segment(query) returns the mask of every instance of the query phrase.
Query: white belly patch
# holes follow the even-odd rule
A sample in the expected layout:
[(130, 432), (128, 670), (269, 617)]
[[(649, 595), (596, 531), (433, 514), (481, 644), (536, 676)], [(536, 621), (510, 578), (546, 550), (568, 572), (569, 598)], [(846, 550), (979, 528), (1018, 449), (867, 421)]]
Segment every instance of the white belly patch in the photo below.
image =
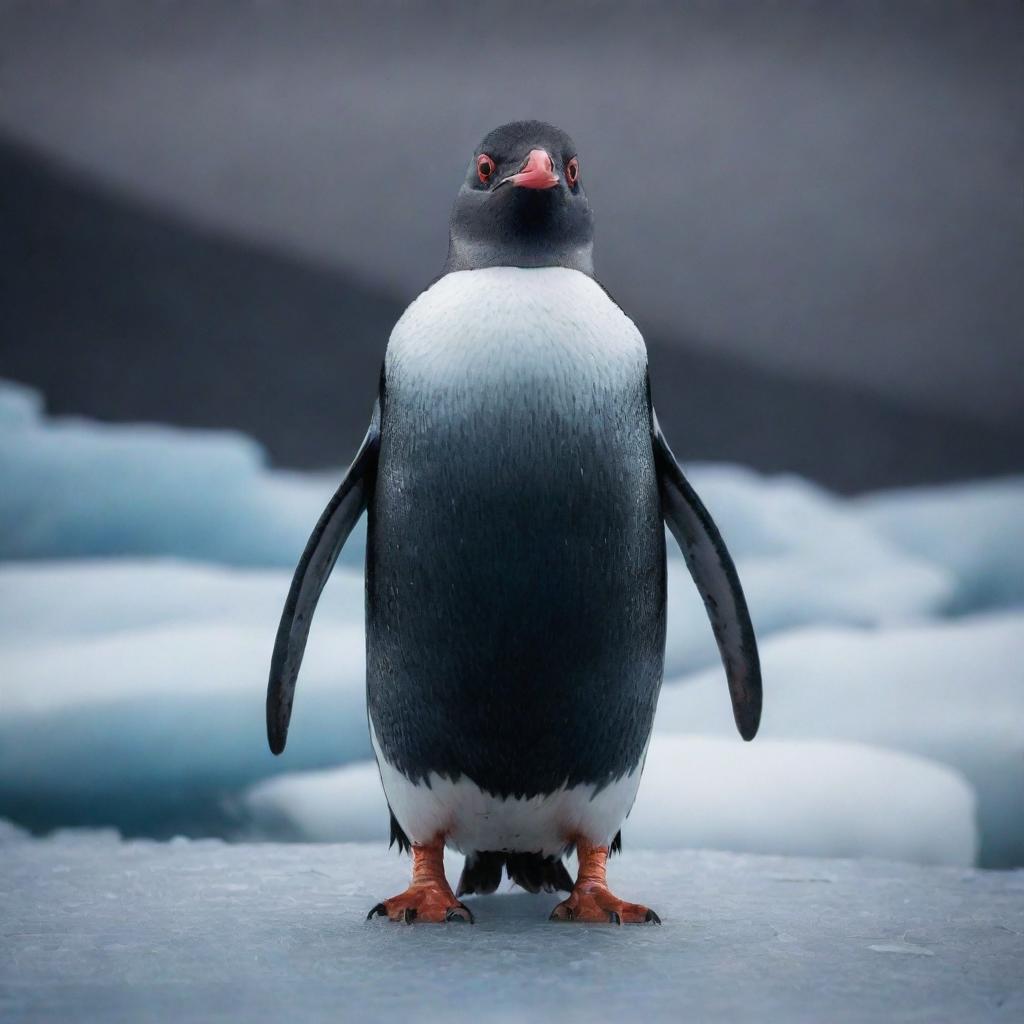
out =
[(549, 856), (561, 854), (574, 837), (581, 836), (600, 846), (610, 843), (633, 805), (642, 773), (643, 758), (634, 770), (596, 792), (596, 785), (583, 784), (528, 798), (503, 797), (488, 793), (464, 776), (455, 782), (432, 773), (427, 783), (414, 783), (386, 760), (371, 722), (371, 737), (386, 797), (399, 824), (413, 843), (427, 843), (444, 833), (447, 846), (467, 854), (477, 851), (539, 852)]

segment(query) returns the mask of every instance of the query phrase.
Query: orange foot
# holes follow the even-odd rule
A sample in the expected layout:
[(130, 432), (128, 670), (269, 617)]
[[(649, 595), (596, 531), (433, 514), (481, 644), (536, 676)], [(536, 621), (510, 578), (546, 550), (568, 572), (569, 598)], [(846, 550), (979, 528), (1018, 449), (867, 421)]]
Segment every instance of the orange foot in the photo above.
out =
[(576, 844), (579, 861), (579, 870), (576, 883), (570, 896), (555, 907), (550, 920), (621, 924), (661, 923), (659, 916), (652, 910), (643, 905), (625, 902), (619, 899), (609, 890), (606, 880), (607, 846), (595, 846), (584, 839), (578, 839)]
[(443, 837), (439, 837), (428, 845), (412, 845), (413, 875), (411, 884), (403, 893), (377, 904), (368, 914), (368, 920), (378, 916), (385, 916), (393, 921), (411, 924), (415, 921), (436, 923), (453, 922), (473, 923), (473, 916), (469, 909), (456, 898), (445, 877), (443, 865)]

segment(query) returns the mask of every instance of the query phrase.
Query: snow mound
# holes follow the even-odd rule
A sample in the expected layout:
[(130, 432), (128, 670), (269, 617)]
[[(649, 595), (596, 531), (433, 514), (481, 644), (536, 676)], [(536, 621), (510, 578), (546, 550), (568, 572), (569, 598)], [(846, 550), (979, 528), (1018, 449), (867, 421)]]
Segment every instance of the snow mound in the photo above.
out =
[[(274, 760), (265, 745), (263, 697), (270, 652), (293, 565), (341, 472), (299, 475), (269, 470), (259, 446), (234, 434), (47, 418), (38, 393), (0, 381), (0, 561), (0, 595), (0, 813), (38, 830), (66, 824), (113, 825), (132, 834), (227, 833), (238, 824), (239, 794), (274, 774), (356, 764), (370, 756), (365, 713), (362, 536), (354, 538), (325, 593), (303, 666), (287, 753)], [(688, 472), (716, 518), (737, 560), (765, 654), (766, 712), (763, 736), (789, 741), (842, 740), (917, 755), (959, 770), (978, 791), (984, 863), (1024, 863), (1022, 624), (1017, 616), (917, 624), (984, 605), (1020, 604), (1024, 593), (1022, 480), (844, 500), (792, 476), (765, 477), (738, 467), (697, 465)], [(686, 686), (665, 688), (658, 728), (672, 733), (733, 732), (718, 657), (700, 599), (670, 539), (667, 677), (708, 670)], [(752, 773), (789, 779), (782, 748), (767, 745)], [(838, 780), (841, 759), (869, 756), (822, 751), (820, 775)], [(863, 765), (866, 792), (877, 792), (882, 769)], [(880, 845), (884, 835), (843, 837), (850, 848)], [(736, 759), (722, 755), (721, 785), (729, 784)], [(777, 785), (810, 801), (810, 783)], [(750, 814), (748, 835), (762, 848), (766, 841)], [(679, 800), (697, 797), (677, 780)], [(920, 818), (929, 837), (938, 819)], [(747, 849), (738, 831), (728, 844)]]
[(263, 701), (273, 639), (290, 578), (289, 572), (238, 570), (163, 562), (98, 564), (94, 562), (0, 566), (0, 678), (3, 682), (0, 728), (0, 812), (39, 829), (61, 824), (113, 824), (131, 833), (224, 830), (219, 810), (224, 795), (283, 769), (320, 767), (371, 756), (366, 727), (362, 573), (337, 568), (324, 593), (324, 605), (311, 633), (286, 758), (273, 758), (266, 746)]
[[(754, 625), (759, 637), (813, 623), (869, 626), (910, 621), (943, 613), (953, 601), (956, 586), (949, 570), (886, 539), (860, 516), (855, 505), (806, 480), (786, 475), (766, 477), (743, 467), (699, 464), (687, 467), (687, 475), (715, 519), (738, 568)], [(674, 540), (669, 535), (669, 617), (666, 648), (666, 678), (718, 663), (718, 654), (700, 600)]]
[[(143, 425), (114, 425), (69, 418), (45, 418), (39, 394), (0, 380), (0, 544), (0, 559), (154, 555), (206, 560), (237, 565), (293, 567), (315, 522), (340, 478), (341, 471), (302, 475), (269, 470), (259, 445), (238, 434)], [(748, 582), (755, 620), (763, 632), (814, 621), (867, 624), (935, 613), (949, 602), (953, 584), (944, 569), (894, 546), (856, 517), (852, 505), (797, 477), (766, 478), (736, 467), (694, 466), (690, 475), (718, 520)], [(716, 655), (691, 582), (685, 578), (673, 587), (672, 608), (678, 627), (670, 631), (669, 668), (671, 674), (710, 663)], [(346, 565), (361, 564), (364, 528), (360, 526), (342, 554)]]
[(1024, 477), (1001, 480), (885, 493), (864, 498), (857, 504), (865, 522), (879, 534), (913, 554), (943, 568), (957, 580), (951, 610), (958, 611), (1024, 604)]
[(582, 926), (546, 921), (559, 896), (510, 892), (470, 899), (476, 926), (405, 926), (365, 918), (370, 907), (408, 884), (408, 861), (376, 845), (227, 845), (216, 841), (160, 843), (64, 840), (13, 845), (0, 857), (0, 951), (0, 982), (4, 1021), (245, 1021), (276, 1019), (315, 1022), (403, 1020), (473, 1022), (629, 1020), (735, 1022), (994, 1021), (1019, 1019), (1024, 1009), (1024, 879), (1021, 875), (901, 864), (628, 849), (610, 864), (609, 881), (617, 894), (653, 905), (664, 922), (661, 927)]
[[(832, 553), (793, 551), (778, 557), (748, 557), (737, 565), (757, 635), (761, 638), (789, 629), (812, 624), (878, 626), (920, 619), (942, 613), (952, 597), (954, 587), (946, 571), (900, 553), (880, 543), (872, 551), (836, 548)], [(666, 679), (718, 663), (719, 656), (701, 600), (673, 539), (669, 538), (668, 585), (668, 613), (665, 672)]]
[[(0, 563), (0, 678), (6, 681), (0, 711), (0, 810), (40, 828), (63, 822), (77, 800), (71, 824), (112, 824), (134, 833), (170, 805), (211, 808), (213, 798), (279, 771), (333, 766), (367, 758), (363, 572), (339, 566), (325, 589), (302, 670), (288, 749), (283, 759), (271, 758), (265, 747), (263, 696), (272, 644), (290, 581), (290, 570), (237, 568), (160, 559), (92, 559)], [(670, 636), (678, 651), (674, 663), (718, 664), (705, 613), (681, 560), (672, 560)], [(188, 820), (176, 820), (173, 827), (193, 831)], [(679, 641), (689, 644), (689, 654), (678, 656)], [(856, 616), (856, 600), (842, 613)]]
[(33, 391), (5, 382), (0, 383), (0, 559), (136, 554), (181, 556), (237, 564), (293, 566), (338, 480), (267, 470), (263, 449), (241, 434), (146, 425), (112, 425), (72, 418), (44, 419), (41, 399)]
[(28, 831), (20, 828), (13, 823), (0, 817), (0, 847), (17, 843), (31, 841), (31, 836)]
[(40, 393), (26, 386), (0, 379), (0, 429), (9, 430), (31, 426), (39, 421), (43, 414), (43, 399)]
[[(232, 795), (274, 774), (354, 764), (371, 756), (366, 727), (362, 573), (339, 567), (326, 588), (303, 667), (288, 748), (281, 759), (266, 750), (263, 697), (270, 652), (290, 575), (288, 571), (241, 569), (154, 560), (9, 563), (0, 567), (0, 678), (5, 681), (0, 714), (0, 812), (38, 829), (64, 824), (115, 825), (130, 834), (223, 833), (234, 828)], [(1024, 708), (1019, 621), (1010, 615), (1002, 628), (978, 618), (929, 627), (913, 650), (903, 651), (906, 636), (919, 636), (915, 630), (802, 630), (765, 644), (766, 716), (757, 752), (764, 737), (844, 739), (923, 755), (959, 769), (980, 791), (985, 862), (1024, 860), (1023, 840), (1005, 838), (1020, 828), (1021, 745), (1012, 731)], [(657, 728), (677, 733), (734, 732), (718, 659), (704, 677), (663, 691)], [(822, 708), (853, 706), (846, 731), (822, 729)], [(736, 832), (730, 847), (778, 850), (751, 827), (752, 848)], [(695, 634), (710, 634), (702, 607), (683, 623)], [(995, 678), (995, 689), (986, 702), (977, 701), (977, 679)], [(694, 591), (679, 562), (673, 570), (674, 586)], [(945, 673), (947, 695), (931, 688), (935, 675)], [(874, 703), (859, 706), (868, 692)]]
[(681, 847), (828, 857), (873, 857), (929, 864), (973, 865), (978, 848), (974, 792), (958, 772), (922, 758), (848, 743), (768, 740), (747, 744), (738, 739), (657, 734), (651, 744), (637, 801), (622, 833), (632, 847), (670, 849)]
[(260, 782), (245, 793), (241, 802), (248, 833), (256, 838), (314, 842), (389, 842), (389, 812), (376, 762), (370, 761), (331, 769), (290, 773)]
[(861, 520), (852, 503), (803, 478), (787, 474), (769, 477), (746, 467), (697, 463), (686, 466), (687, 475), (710, 510), (736, 559), (777, 557), (794, 552), (831, 559), (848, 556), (873, 561), (890, 550), (888, 544)]
[[(5, 645), (29, 645), (44, 641), (49, 646), (77, 638), (123, 635), (139, 628), (199, 625), (217, 622), (242, 624), (266, 630), (265, 645), (271, 644), (291, 581), (292, 570), (237, 568), (164, 559), (94, 559), (82, 560), (0, 563), (0, 641)], [(333, 629), (340, 625), (362, 626), (364, 610), (363, 572), (342, 567), (334, 571), (320, 599), (315, 628)]]
[[(814, 627), (772, 638), (762, 645), (762, 664), (766, 693), (765, 713), (757, 742), (778, 739), (821, 739), (850, 741), (911, 753), (954, 767), (977, 790), (982, 864), (994, 866), (1024, 863), (1024, 611), (876, 631)], [(735, 730), (722, 671), (716, 668), (662, 690), (656, 722), (659, 731), (733, 735)]]
[[(874, 857), (928, 864), (973, 865), (977, 846), (973, 791), (957, 772), (916, 757), (844, 743), (768, 741), (747, 746), (738, 740), (659, 734), (651, 744), (636, 804), (622, 831), (629, 849), (705, 848), (748, 852), (837, 857)], [(243, 804), (254, 834), (265, 837), (324, 842), (387, 840), (389, 816), (376, 765), (369, 762), (332, 770), (284, 775), (258, 784), (246, 794)]]

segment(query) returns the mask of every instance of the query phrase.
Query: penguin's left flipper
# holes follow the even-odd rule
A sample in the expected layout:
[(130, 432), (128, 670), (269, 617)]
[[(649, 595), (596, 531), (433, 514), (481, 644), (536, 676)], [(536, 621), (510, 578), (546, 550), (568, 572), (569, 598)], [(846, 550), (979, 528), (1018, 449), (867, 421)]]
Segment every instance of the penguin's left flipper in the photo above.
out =
[(271, 662), (266, 708), (268, 741), (272, 752), (279, 755), (285, 747), (296, 682), (314, 612), (322, 590), (352, 529), (367, 506), (375, 483), (380, 441), (380, 401), (375, 404), (371, 422), (366, 435), (343, 480), (319, 520), (306, 545), (295, 572), (280, 621)]
[(679, 546), (706, 608), (727, 676), (736, 724), (743, 739), (750, 740), (756, 735), (761, 717), (762, 689), (758, 649), (744, 594), (732, 559), (712, 518), (687, 480), (661, 431), (652, 409), (652, 434), (663, 516)]

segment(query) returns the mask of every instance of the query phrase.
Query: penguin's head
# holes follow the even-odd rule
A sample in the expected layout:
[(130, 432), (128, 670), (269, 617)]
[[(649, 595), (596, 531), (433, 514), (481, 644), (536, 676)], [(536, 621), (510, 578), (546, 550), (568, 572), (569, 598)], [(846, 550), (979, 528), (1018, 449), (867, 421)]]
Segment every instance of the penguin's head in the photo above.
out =
[(516, 121), (495, 129), (482, 140), (471, 158), (451, 215), (449, 251), (446, 272), (499, 266), (530, 267), (562, 266), (592, 274), (593, 221), (582, 183), (580, 161), (573, 140), (562, 130), (540, 121)]

